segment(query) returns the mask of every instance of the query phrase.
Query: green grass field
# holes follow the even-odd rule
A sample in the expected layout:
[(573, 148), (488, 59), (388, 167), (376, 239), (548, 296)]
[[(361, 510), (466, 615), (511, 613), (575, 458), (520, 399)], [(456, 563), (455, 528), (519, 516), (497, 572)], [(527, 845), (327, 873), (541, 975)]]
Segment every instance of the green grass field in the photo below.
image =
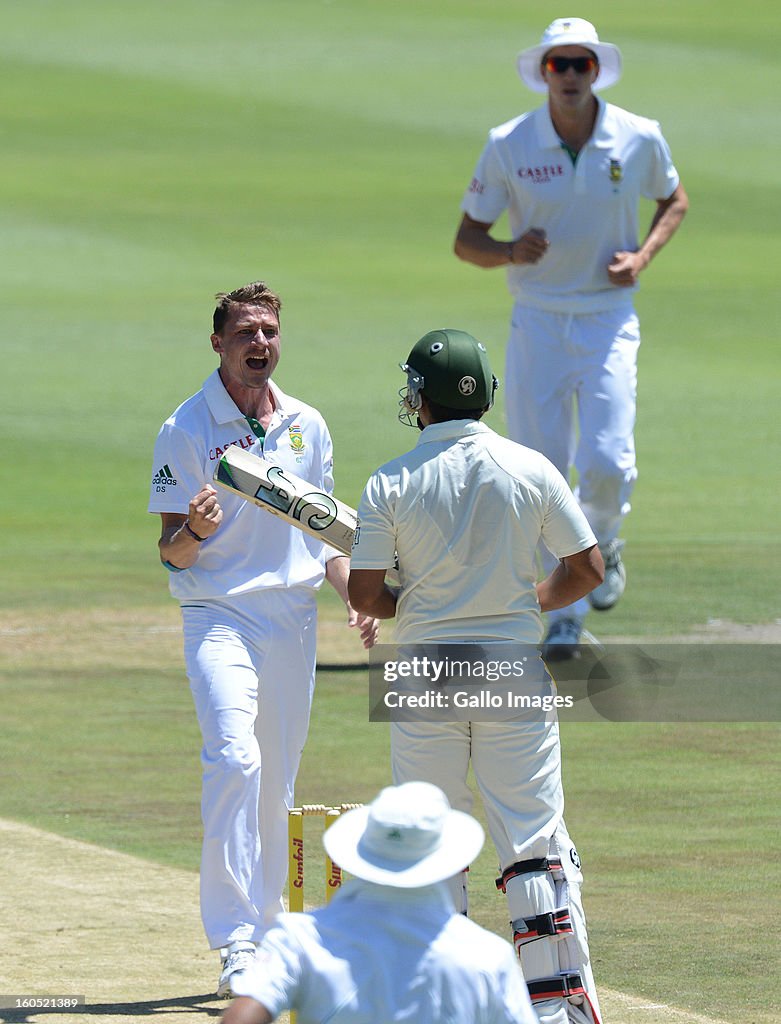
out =
[[(154, 436), (167, 413), (197, 388), (215, 365), (208, 339), (213, 293), (263, 276), (282, 294), (284, 346), (279, 383), (323, 410), (335, 438), (338, 496), (354, 505), (370, 471), (415, 440), (395, 419), (400, 362), (419, 335), (436, 326), (462, 326), (485, 341), (500, 375), (510, 304), (502, 276), (460, 264), (450, 251), (462, 194), (489, 128), (537, 102), (515, 76), (514, 57), (560, 12), (545, 4), (331, 0), (170, 0), (166, 3), (32, 0), (3, 8), (3, 85), (0, 235), (4, 329), (0, 430), (7, 473), (0, 622), (3, 728), (0, 740), (0, 815), (194, 869), (199, 842), (197, 733), (181, 666), (176, 619), (156, 557), (157, 521), (145, 513)], [(781, 129), (777, 101), (781, 81), (768, 4), (657, 0), (641, 8), (597, 1), (578, 11), (624, 50), (625, 76), (607, 98), (662, 122), (692, 207), (680, 234), (647, 272), (637, 303), (643, 328), (638, 435), (640, 478), (626, 532), (630, 588), (619, 608), (593, 625), (613, 636), (678, 634), (718, 619), (753, 625), (778, 619), (778, 300)], [(778, 811), (777, 725), (570, 725), (564, 733), (570, 823), (588, 869), (587, 901), (598, 977), (613, 987), (744, 1024), (778, 1019), (777, 993), (762, 971), (778, 950), (767, 875)], [(324, 673), (298, 792), (307, 801), (368, 798), (388, 777), (386, 733), (366, 722), (362, 672)], [(487, 852), (476, 875), (478, 919), (503, 930), (503, 910), (486, 890), (493, 869)], [(324, 594), (324, 618), (339, 618), (333, 599)], [(488, 423), (504, 430), (502, 398)]]
[[(14, 607), (99, 602), (122, 606), (163, 601), (158, 570), (147, 554), (157, 526), (143, 515), (152, 441), (161, 420), (213, 367), (208, 330), (213, 292), (264, 275), (284, 295), (286, 347), (279, 382), (322, 408), (335, 434), (340, 494), (353, 502), (374, 465), (412, 441), (395, 419), (399, 361), (424, 330), (450, 323), (483, 337), (500, 368), (510, 305), (502, 277), (458, 263), (450, 252), (460, 198), (489, 127), (535, 101), (514, 75), (514, 54), (551, 16), (546, 5), (491, 5), (319, 2), (117, 4), (33, 2), (4, 10), (4, 158), (1, 169), (5, 349), (0, 428), (13, 470), (15, 501), (7, 516), (15, 541), (6, 555), (3, 601)], [(616, 15), (614, 5), (593, 3), (586, 13), (625, 49), (626, 74), (609, 98), (660, 119), (693, 202), (684, 229), (648, 272), (638, 303), (643, 325), (638, 442), (641, 474), (627, 530), (636, 595), (611, 617), (610, 632), (677, 629), (717, 616), (751, 623), (774, 618), (778, 546), (771, 525), (777, 480), (755, 468), (778, 464), (775, 271), (778, 259), (778, 152), (777, 71), (759, 3), (714, 8), (689, 0)], [(501, 406), (492, 421), (503, 428)]]

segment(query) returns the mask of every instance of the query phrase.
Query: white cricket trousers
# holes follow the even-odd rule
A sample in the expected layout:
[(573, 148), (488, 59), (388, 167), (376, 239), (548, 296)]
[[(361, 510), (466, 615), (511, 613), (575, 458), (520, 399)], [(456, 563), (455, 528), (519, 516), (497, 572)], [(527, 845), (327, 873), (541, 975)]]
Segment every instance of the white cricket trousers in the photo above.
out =
[[(630, 510), (630, 498), (637, 476), (634, 436), (636, 414), (637, 360), (640, 338), (638, 319), (630, 303), (617, 309), (588, 314), (559, 314), (515, 304), (506, 356), (505, 387), (508, 428), (511, 439), (543, 453), (569, 482), (572, 465), (577, 471), (576, 497), (600, 545), (617, 537), (623, 520)], [(569, 614), (585, 614), (589, 603), (584, 599), (574, 605), (550, 614), (554, 617)], [(547, 574), (555, 567), (557, 560), (541, 545), (542, 567)]]
[(287, 811), (293, 805), (294, 783), (307, 734), (314, 687), (316, 648), (316, 594), (311, 588), (268, 589), (225, 599), (186, 603), (182, 606), (185, 662), (202, 736), (202, 802), (203, 840), (200, 882), (201, 919), (211, 948), (218, 949), (237, 939), (259, 941), (283, 906), (282, 896), (287, 874)]
[[(443, 790), (453, 808), (470, 813), (474, 797), (466, 781), (470, 762), (485, 810), (489, 831), (499, 859), (499, 873), (520, 861), (559, 855), (567, 875), (566, 898), (574, 930), (574, 939), (560, 948), (547, 937), (524, 948), (519, 957), (527, 980), (554, 976), (563, 968), (579, 971), (595, 1015), (591, 1017), (558, 998), (533, 1004), (539, 1024), (592, 1024), (600, 1020), (599, 1004), (591, 968), (585, 917), (582, 906), (580, 861), (565, 827), (559, 730), (557, 722), (524, 723), (502, 722), (414, 722), (391, 722), (391, 753), (394, 784), (420, 780), (435, 784)], [(553, 910), (556, 903), (543, 901), (550, 880), (527, 882), (521, 877), (506, 884), (510, 921)], [(465, 873), (447, 880), (457, 908), (467, 909)]]
[(454, 809), (470, 813), (474, 798), (467, 779), (470, 762), (485, 810), (489, 830), (502, 868), (522, 859), (548, 856), (550, 840), (562, 820), (564, 805), (558, 723), (468, 722), (391, 722), (391, 754), (394, 785), (420, 780), (435, 784), (443, 790)]

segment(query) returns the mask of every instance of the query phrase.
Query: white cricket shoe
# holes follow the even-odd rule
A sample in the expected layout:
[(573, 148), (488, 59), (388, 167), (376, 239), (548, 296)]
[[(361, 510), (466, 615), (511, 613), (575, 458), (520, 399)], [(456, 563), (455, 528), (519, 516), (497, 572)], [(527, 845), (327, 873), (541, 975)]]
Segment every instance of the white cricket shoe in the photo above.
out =
[(237, 975), (247, 970), (254, 962), (256, 949), (254, 943), (248, 940), (236, 940), (225, 949), (220, 951), (222, 960), (217, 992), (217, 998), (233, 998), (233, 992), (231, 986), (231, 979)]
[(624, 592), (626, 583), (626, 572), (622, 561), (621, 554), (625, 541), (615, 539), (599, 547), (605, 564), (605, 574), (603, 582), (588, 595), (589, 602), (595, 610), (609, 610), (616, 604)]
[(579, 647), (583, 623), (581, 618), (566, 616), (555, 619), (550, 626), (541, 648), (541, 653), (543, 660), (552, 662), (568, 660), (579, 656)]

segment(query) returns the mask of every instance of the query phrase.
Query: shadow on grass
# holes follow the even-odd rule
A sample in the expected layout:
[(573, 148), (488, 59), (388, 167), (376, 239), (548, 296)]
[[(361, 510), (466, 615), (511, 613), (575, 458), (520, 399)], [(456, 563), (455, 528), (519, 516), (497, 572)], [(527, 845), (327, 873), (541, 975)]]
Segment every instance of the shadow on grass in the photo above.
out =
[(368, 661), (364, 663), (331, 663), (317, 661), (316, 668), (318, 672), (323, 672), (346, 673), (360, 671), (368, 672), (369, 665)]

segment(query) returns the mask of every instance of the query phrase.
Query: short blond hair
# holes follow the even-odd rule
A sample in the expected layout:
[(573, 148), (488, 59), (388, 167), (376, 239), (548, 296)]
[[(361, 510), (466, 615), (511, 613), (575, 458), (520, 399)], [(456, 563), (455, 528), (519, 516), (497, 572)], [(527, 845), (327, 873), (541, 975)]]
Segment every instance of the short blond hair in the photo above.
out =
[(274, 311), (278, 319), (282, 306), (281, 298), (263, 281), (255, 281), (227, 293), (221, 292), (216, 294), (217, 305), (213, 315), (213, 333), (219, 334), (228, 320), (234, 306), (244, 305), (266, 307)]

